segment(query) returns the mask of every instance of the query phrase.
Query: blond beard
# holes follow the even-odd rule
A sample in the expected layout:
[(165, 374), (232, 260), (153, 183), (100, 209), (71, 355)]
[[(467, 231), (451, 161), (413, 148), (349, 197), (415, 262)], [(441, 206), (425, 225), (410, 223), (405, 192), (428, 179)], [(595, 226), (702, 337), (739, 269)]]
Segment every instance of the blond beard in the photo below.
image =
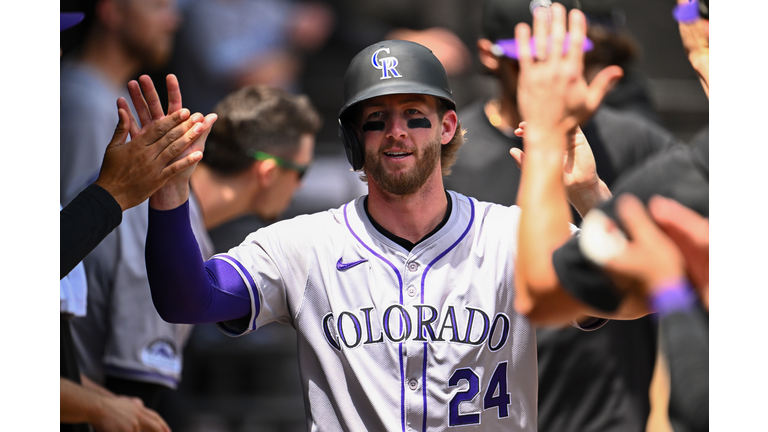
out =
[(395, 174), (388, 173), (384, 167), (382, 161), (382, 156), (378, 153), (366, 149), (364, 164), (365, 173), (369, 179), (373, 181), (384, 191), (393, 195), (403, 196), (412, 194), (418, 191), (426, 182), (436, 167), (440, 159), (441, 149), (441, 143), (438, 136), (429, 145), (425, 147), (421, 153), (412, 152), (416, 159), (415, 167), (408, 171)]

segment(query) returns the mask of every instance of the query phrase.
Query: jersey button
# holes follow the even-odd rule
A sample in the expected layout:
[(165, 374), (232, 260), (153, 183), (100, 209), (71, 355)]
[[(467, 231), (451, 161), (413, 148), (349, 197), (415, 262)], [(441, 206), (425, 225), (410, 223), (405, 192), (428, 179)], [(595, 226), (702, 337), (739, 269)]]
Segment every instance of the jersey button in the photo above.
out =
[(410, 297), (412, 297), (416, 296), (417, 292), (414, 286), (410, 286), (407, 288), (407, 292)]
[(416, 390), (418, 387), (418, 381), (415, 379), (411, 379), (408, 383), (409, 388), (412, 390)]
[(409, 271), (414, 272), (415, 272), (418, 270), (419, 266), (420, 265), (416, 262), (409, 262), (407, 266)]

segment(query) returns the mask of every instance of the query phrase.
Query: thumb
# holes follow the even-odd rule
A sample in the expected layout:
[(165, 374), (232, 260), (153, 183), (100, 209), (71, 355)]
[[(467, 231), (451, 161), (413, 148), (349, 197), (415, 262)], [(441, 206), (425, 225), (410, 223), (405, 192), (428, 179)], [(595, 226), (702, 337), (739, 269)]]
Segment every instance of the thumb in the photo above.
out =
[(614, 65), (606, 67), (596, 74), (589, 86), (589, 92), (587, 100), (590, 109), (594, 110), (599, 106), (605, 96), (623, 76), (623, 71), (621, 67)]
[(119, 120), (112, 138), (107, 148), (125, 144), (129, 131), (130, 119), (127, 112), (123, 109), (121, 107), (118, 111)]

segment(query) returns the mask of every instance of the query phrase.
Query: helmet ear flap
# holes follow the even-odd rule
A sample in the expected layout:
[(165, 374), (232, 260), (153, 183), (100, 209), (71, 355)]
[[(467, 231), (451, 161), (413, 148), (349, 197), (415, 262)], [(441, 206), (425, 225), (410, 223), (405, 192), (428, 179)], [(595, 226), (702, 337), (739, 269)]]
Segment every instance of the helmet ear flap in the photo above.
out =
[(344, 122), (340, 117), (339, 122), (339, 136), (342, 140), (345, 150), (347, 158), (354, 171), (360, 171), (363, 167), (363, 148), (353, 128), (349, 122)]

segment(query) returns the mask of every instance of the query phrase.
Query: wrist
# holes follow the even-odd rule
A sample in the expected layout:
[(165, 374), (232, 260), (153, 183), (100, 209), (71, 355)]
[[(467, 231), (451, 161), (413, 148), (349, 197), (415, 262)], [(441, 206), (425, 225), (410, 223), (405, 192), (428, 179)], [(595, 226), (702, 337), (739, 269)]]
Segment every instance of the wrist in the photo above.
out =
[(159, 210), (169, 210), (174, 209), (185, 203), (189, 198), (189, 186), (188, 179), (178, 180), (172, 178), (152, 195), (149, 200), (149, 206), (154, 209)]
[(568, 200), (583, 218), (588, 211), (611, 198), (612, 195), (606, 184), (595, 175), (594, 181), (572, 185), (567, 188), (567, 196)]
[[(528, 121), (526, 124), (523, 140), (531, 142), (561, 142), (566, 145), (570, 129), (556, 125), (549, 125), (537, 124), (531, 125)], [(529, 152), (526, 149), (526, 154)]]
[(696, 293), (687, 278), (683, 277), (678, 277), (656, 284), (648, 299), (650, 311), (658, 314), (660, 319), (675, 312), (683, 312), (692, 310), (696, 302)]

